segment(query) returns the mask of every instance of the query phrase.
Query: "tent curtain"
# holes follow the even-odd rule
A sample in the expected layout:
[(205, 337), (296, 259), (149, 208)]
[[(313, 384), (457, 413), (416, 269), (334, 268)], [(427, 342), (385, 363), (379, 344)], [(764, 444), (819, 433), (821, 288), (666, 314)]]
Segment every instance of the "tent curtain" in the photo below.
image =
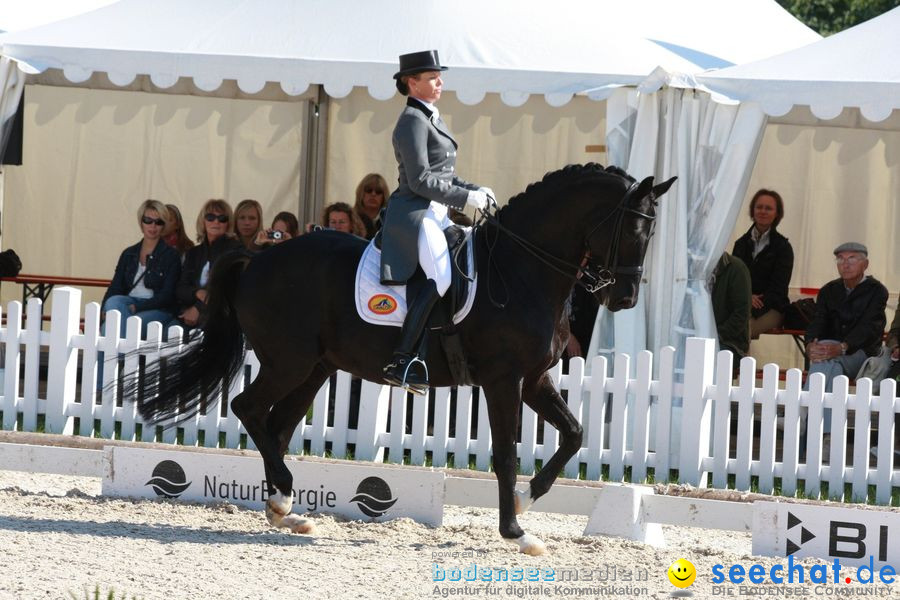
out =
[(16, 62), (6, 57), (0, 57), (0, 157), (3, 157), (25, 84), (25, 76), (18, 68)]
[(643, 94), (633, 89), (620, 89), (607, 102), (607, 144), (610, 163), (622, 166), (637, 180), (652, 174), (658, 182), (677, 175), (679, 180), (660, 201), (655, 232), (645, 262), (646, 279), (642, 285), (638, 304), (632, 309), (611, 314), (603, 308), (598, 315), (589, 349), (589, 356), (625, 352), (634, 357), (638, 351), (672, 345), (677, 349), (677, 365), (682, 366), (684, 340), (691, 336), (717, 338), (710, 294), (706, 282), (727, 243), (741, 208), (767, 119), (756, 104), (728, 105), (714, 102), (708, 94), (690, 89), (664, 88), (652, 94)]

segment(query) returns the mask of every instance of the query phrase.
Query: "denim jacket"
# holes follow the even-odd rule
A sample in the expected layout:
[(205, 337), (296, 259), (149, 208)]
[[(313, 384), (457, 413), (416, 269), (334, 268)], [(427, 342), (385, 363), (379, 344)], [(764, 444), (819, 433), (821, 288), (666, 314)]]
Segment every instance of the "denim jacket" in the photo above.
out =
[[(152, 299), (134, 299), (136, 312), (154, 309), (176, 311), (175, 288), (181, 273), (181, 261), (177, 252), (160, 239), (154, 249), (146, 258), (146, 269), (142, 284), (154, 292)], [(125, 249), (119, 257), (114, 276), (103, 298), (104, 304), (109, 297), (116, 295), (129, 295), (134, 287), (134, 280), (138, 270), (141, 246), (142, 242), (138, 243)]]

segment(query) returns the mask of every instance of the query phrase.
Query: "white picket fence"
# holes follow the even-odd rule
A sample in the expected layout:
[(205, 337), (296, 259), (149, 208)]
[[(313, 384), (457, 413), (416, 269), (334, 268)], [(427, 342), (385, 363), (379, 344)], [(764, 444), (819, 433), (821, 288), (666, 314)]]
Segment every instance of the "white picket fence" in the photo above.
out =
[[(565, 477), (640, 482), (651, 473), (656, 481), (666, 482), (677, 472), (677, 481), (697, 486), (775, 492), (819, 497), (824, 483), (830, 499), (845, 499), (845, 485), (851, 489), (847, 500), (865, 501), (873, 487), (875, 503), (890, 504), (894, 486), (900, 486), (900, 474), (894, 470), (894, 416), (898, 408), (893, 381), (883, 381), (876, 395), (869, 380), (861, 379), (852, 394), (846, 377), (836, 379), (832, 393), (825, 393), (822, 375), (812, 375), (808, 392), (801, 390), (801, 371), (790, 368), (780, 386), (778, 365), (767, 364), (758, 383), (754, 358), (743, 359), (737, 385), (733, 385), (731, 354), (724, 351), (715, 356), (713, 340), (694, 338), (687, 341), (684, 373), (674, 369), (675, 348), (665, 347), (656, 354), (641, 351), (633, 368), (629, 356), (618, 354), (609, 376), (605, 357), (596, 357), (587, 376), (583, 359), (574, 359), (565, 375), (558, 364), (550, 374), (586, 428), (582, 449), (565, 467)], [(76, 288), (54, 289), (49, 331), (41, 331), (41, 302), (30, 299), (23, 328), (22, 304), (10, 301), (0, 337), (5, 356), (0, 407), (3, 429), (36, 431), (42, 414), (44, 432), (196, 445), (234, 447), (254, 445), (226, 402), (210, 402), (209, 409), (158, 436), (156, 428), (143, 426), (131, 398), (116, 398), (116, 385), (106, 385), (97, 393), (96, 370), (98, 351), (109, 357), (139, 349), (150, 360), (159, 355), (162, 333), (159, 323), (150, 324), (146, 341), (140, 339), (140, 319), (130, 317), (125, 339), (117, 338), (119, 314), (107, 314), (107, 336), (99, 335), (100, 312), (97, 303), (85, 305), (83, 333), (80, 326), (81, 294)], [(485, 399), (476, 387), (435, 388), (430, 399), (406, 394), (398, 389), (363, 381), (359, 398), (359, 423), (355, 429), (347, 426), (352, 400), (350, 374), (338, 373), (333, 395), (327, 382), (315, 397), (311, 420), (303, 419), (291, 440), (289, 451), (343, 457), (352, 449), (354, 459), (439, 466), (474, 467), (482, 471), (490, 469), (491, 441)], [(531, 474), (558, 448), (558, 433), (523, 406), (518, 454), (522, 473)], [(224, 396), (230, 401), (258, 371), (259, 363), (250, 351), (245, 368)], [(823, 408), (831, 408), (831, 445), (829, 457), (822, 457)], [(138, 372), (140, 358), (133, 353), (124, 360), (124, 372), (130, 376)], [(114, 382), (119, 372), (114, 360), (104, 363), (104, 383)], [(870, 457), (872, 424), (877, 428), (877, 457)], [(41, 354), (46, 357), (46, 390), (41, 393)], [(852, 455), (848, 456), (847, 433), (853, 427)], [(805, 459), (800, 460), (805, 431)], [(180, 340), (179, 327), (169, 333)]]

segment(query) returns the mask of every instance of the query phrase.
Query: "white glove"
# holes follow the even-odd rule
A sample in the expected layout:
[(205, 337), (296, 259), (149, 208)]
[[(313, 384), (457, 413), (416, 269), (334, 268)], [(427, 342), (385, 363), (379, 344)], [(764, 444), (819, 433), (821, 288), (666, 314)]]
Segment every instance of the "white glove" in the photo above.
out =
[(484, 210), (488, 203), (488, 196), (484, 191), (478, 190), (469, 190), (467, 200), (467, 204), (474, 207), (479, 210)]
[(488, 187), (480, 187), (479, 186), (478, 191), (484, 192), (490, 199), (495, 200), (496, 200), (496, 197), (492, 189)]

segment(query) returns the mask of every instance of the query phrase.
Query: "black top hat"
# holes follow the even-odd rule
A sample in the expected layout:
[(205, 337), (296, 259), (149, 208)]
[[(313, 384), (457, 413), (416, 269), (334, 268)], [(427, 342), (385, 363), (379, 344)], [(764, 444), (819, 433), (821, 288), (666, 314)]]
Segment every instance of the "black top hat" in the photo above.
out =
[(446, 71), (448, 67), (441, 66), (437, 50), (429, 50), (400, 55), (399, 60), (400, 70), (394, 74), (393, 78), (398, 79), (404, 75), (409, 75), (429, 71)]

